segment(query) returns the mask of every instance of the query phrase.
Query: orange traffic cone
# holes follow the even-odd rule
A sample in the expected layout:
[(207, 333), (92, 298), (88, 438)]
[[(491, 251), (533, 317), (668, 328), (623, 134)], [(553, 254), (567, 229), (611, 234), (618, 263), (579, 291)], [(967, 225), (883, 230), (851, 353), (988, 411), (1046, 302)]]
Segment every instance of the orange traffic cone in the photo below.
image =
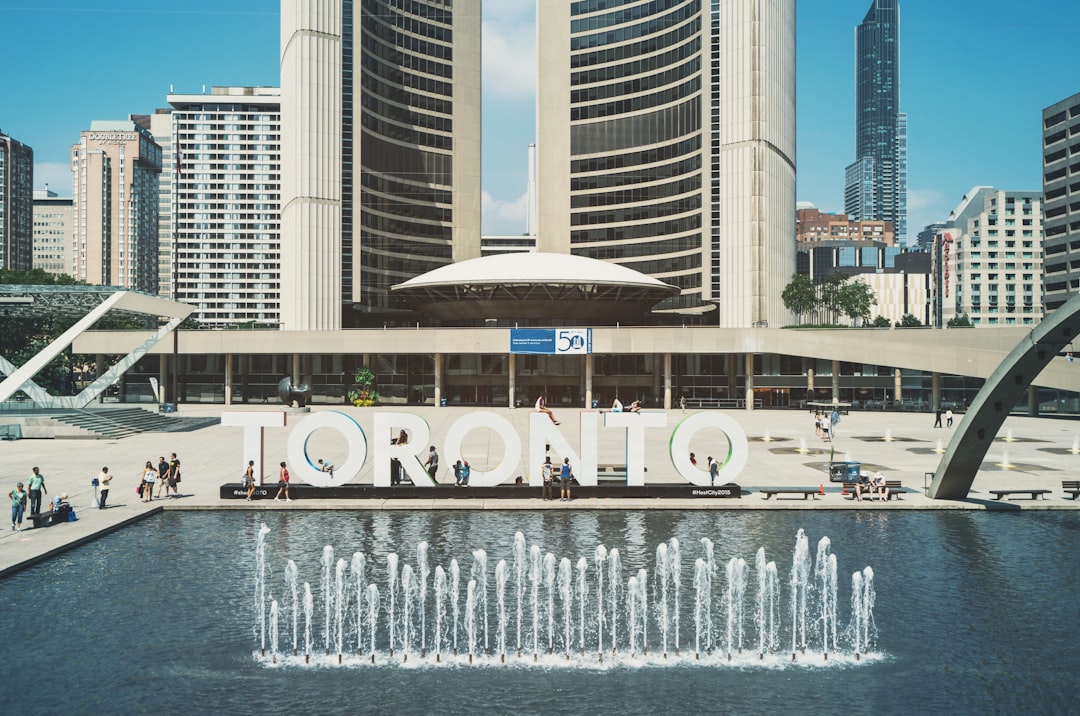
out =
[(847, 482), (842, 483), (842, 496), (847, 496), (848, 493), (846, 491)]
[(819, 495), (824, 496), (825, 494), (823, 486), (823, 483), (819, 483)]

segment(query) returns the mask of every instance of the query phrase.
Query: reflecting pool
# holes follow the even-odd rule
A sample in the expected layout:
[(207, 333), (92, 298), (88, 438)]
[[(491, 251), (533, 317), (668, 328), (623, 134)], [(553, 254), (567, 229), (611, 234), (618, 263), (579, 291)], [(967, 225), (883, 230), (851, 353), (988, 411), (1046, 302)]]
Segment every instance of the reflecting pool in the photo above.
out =
[(12, 673), (36, 675), (43, 688), (9, 689), (4, 709), (72, 713), (310, 713), (529, 713), (539, 711), (648, 714), (673, 712), (829, 713), (1070, 712), (1075, 706), (1073, 682), (1080, 632), (1073, 614), (1080, 578), (1075, 546), (1080, 525), (1074, 513), (761, 511), (752, 513), (645, 511), (551, 512), (251, 512), (165, 513), (0, 582), (0, 602), (6, 609)]

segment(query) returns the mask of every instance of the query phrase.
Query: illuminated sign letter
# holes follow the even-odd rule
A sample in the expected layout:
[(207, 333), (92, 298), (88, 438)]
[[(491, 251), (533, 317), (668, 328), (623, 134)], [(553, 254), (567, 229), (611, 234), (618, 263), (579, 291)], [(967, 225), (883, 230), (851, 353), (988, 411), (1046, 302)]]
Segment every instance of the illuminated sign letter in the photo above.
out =
[[(392, 413), (380, 412), (374, 414), (373, 440), (376, 445), (373, 484), (382, 487), (391, 486), (390, 474), (392, 458), (398, 458), (405, 472), (416, 487), (432, 487), (434, 483), (424, 467), (423, 462), (418, 456), (427, 454), (429, 449), (430, 430), (426, 421), (418, 415), (407, 413)], [(398, 431), (403, 428), (410, 433), (410, 442), (403, 445), (391, 445), (391, 441), (398, 437)]]
[(599, 413), (593, 412), (580, 412), (580, 438), (581, 452), (580, 457), (571, 447), (568, 441), (545, 414), (533, 412), (530, 416), (529, 461), (526, 472), (530, 477), (529, 482), (530, 486), (543, 486), (541, 466), (546, 456), (545, 446), (550, 445), (554, 454), (552, 461), (556, 475), (564, 457), (569, 457), (574, 476), (580, 485), (593, 486), (597, 484), (598, 424)]
[(712, 452), (721, 464), (716, 484), (725, 484), (734, 480), (745, 467), (748, 457), (748, 440), (745, 432), (733, 418), (725, 414), (700, 412), (689, 416), (679, 423), (672, 434), (669, 444), (671, 460), (677, 471), (689, 482), (695, 485), (706, 487), (711, 485), (710, 475), (690, 464), (689, 455), (690, 441), (698, 431), (707, 428), (715, 428), (724, 432), (728, 442), (728, 448), (725, 455), (723, 449)]
[(626, 449), (625, 453), (626, 467), (626, 485), (631, 486), (641, 486), (645, 485), (644, 476), (645, 468), (644, 445), (644, 428), (661, 428), (667, 426), (667, 414), (660, 412), (637, 412), (605, 413), (605, 427), (617, 427), (626, 429)]
[[(367, 442), (363, 430), (351, 416), (337, 411), (326, 411), (311, 414), (302, 419), (290, 432), (287, 445), (287, 456), (292, 469), (292, 474), (301, 480), (315, 486), (326, 487), (343, 484), (358, 476), (367, 458)], [(307, 452), (307, 443), (312, 434), (321, 427), (336, 430), (344, 436), (349, 447), (349, 455), (344, 464), (336, 467), (333, 474), (321, 471), (312, 461)]]
[(445, 452), (447, 465), (453, 465), (458, 459), (462, 459), (461, 451), (464, 438), (471, 431), (482, 428), (488, 428), (502, 439), (504, 449), (502, 461), (491, 469), (486, 471), (480, 471), (470, 467), (470, 483), (479, 486), (495, 486), (514, 476), (520, 461), (522, 448), (520, 437), (510, 422), (498, 414), (488, 411), (479, 411), (465, 414), (451, 425), (445, 436)]

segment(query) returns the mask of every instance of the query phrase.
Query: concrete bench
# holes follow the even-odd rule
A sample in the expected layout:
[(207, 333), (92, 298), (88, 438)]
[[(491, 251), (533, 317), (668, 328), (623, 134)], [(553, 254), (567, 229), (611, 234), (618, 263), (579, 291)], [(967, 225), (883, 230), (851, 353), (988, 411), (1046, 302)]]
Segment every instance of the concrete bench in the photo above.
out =
[(1007, 495), (1018, 494), (1026, 494), (1030, 495), (1030, 499), (1034, 500), (1038, 499), (1046, 494), (1050, 494), (1052, 490), (1044, 489), (1004, 489), (1002, 490), (989, 490), (990, 493), (996, 495), (995, 499), (1000, 500)]
[[(851, 482), (844, 482), (844, 490), (850, 495), (850, 499), (857, 499), (857, 487), (861, 484), (864, 495), (871, 499), (879, 499), (881, 494), (873, 492), (874, 488), (867, 483)], [(899, 502), (902, 495), (905, 491), (900, 480), (885, 480), (886, 496), (889, 501), (895, 497)]]
[(1080, 480), (1075, 480), (1073, 481), (1062, 481), (1062, 489), (1067, 494), (1071, 494), (1073, 500), (1076, 500), (1080, 492)]
[(786, 494), (802, 495), (804, 501), (808, 496), (812, 496), (815, 500), (819, 490), (818, 488), (769, 488), (760, 490), (765, 496), (766, 501), (775, 495)]
[(64, 503), (57, 509), (30, 515), (34, 528), (41, 528), (68, 521), (71, 508), (69, 504)]

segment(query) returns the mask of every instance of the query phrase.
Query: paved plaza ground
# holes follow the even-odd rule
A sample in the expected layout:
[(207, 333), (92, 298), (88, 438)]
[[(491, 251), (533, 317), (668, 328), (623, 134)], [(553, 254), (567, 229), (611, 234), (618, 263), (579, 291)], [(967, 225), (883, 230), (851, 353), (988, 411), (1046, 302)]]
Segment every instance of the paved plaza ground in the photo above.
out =
[[(1080, 467), (1080, 421), (1010, 416), (992, 445), (966, 501), (934, 501), (924, 495), (925, 474), (934, 472), (954, 431), (933, 426), (933, 413), (854, 412), (841, 419), (834, 443), (825, 443), (815, 435), (811, 416), (800, 410), (723, 411), (741, 425), (749, 438), (749, 460), (736, 482), (745, 490), (741, 499), (576, 499), (570, 502), (546, 502), (535, 498), (434, 500), (428, 499), (335, 500), (298, 498), (291, 502), (221, 500), (220, 485), (238, 481), (243, 470), (241, 428), (218, 426), (187, 433), (146, 433), (122, 439), (87, 439), (23, 440), (0, 443), (5, 494), (18, 481), (26, 482), (35, 464), (45, 474), (49, 498), (66, 493), (79, 518), (76, 522), (35, 530), (27, 518), (22, 532), (0, 531), (0, 575), (98, 536), (161, 509), (351, 509), (358, 510), (485, 509), (514, 510), (551, 509), (803, 509), (878, 510), (947, 509), (1080, 509), (1080, 500), (1072, 500), (1061, 491), (1061, 481), (1075, 479)], [(908, 490), (900, 501), (858, 503), (842, 495), (840, 485), (830, 485), (828, 474), (829, 459), (860, 461), (866, 471), (880, 470), (888, 480), (900, 480)], [(176, 451), (183, 465), (179, 497), (143, 503), (135, 492), (143, 464)], [(450, 424), (476, 408), (336, 408), (317, 406), (314, 411), (335, 409), (349, 413), (370, 437), (374, 412), (406, 412), (421, 415), (431, 427), (432, 441), (440, 450)], [(686, 484), (670, 464), (668, 444), (672, 429), (684, 416), (678, 409), (667, 412), (668, 428), (647, 429), (645, 439), (646, 483)], [(502, 456), (502, 442), (488, 430), (475, 430), (464, 441), (465, 455), (477, 470), (495, 464)], [(306, 415), (291, 412), (286, 428), (265, 430), (266, 485), (276, 484), (276, 464), (285, 459), (288, 433)], [(308, 442), (309, 455), (343, 465), (349, 449), (341, 435), (322, 428)], [(624, 464), (624, 432), (601, 428), (599, 463)], [(115, 476), (106, 511), (90, 508), (95, 493), (90, 481), (106, 464)], [(720, 454), (723, 435), (708, 428), (698, 433), (691, 446), (702, 466), (710, 450)], [(989, 489), (1042, 488), (1052, 491), (1045, 499), (994, 501)], [(768, 487), (823, 487), (825, 494), (811, 499), (783, 495), (766, 500), (759, 490)], [(561, 431), (573, 446), (578, 446), (578, 409), (555, 408)], [(518, 430), (526, 453), (530, 409), (488, 409), (506, 418)], [(183, 416), (218, 415), (225, 409), (221, 406), (180, 406)], [(371, 484), (373, 458), (370, 454), (358, 482)], [(439, 482), (454, 482), (444, 455)], [(241, 406), (234, 410), (279, 410), (270, 406)]]

